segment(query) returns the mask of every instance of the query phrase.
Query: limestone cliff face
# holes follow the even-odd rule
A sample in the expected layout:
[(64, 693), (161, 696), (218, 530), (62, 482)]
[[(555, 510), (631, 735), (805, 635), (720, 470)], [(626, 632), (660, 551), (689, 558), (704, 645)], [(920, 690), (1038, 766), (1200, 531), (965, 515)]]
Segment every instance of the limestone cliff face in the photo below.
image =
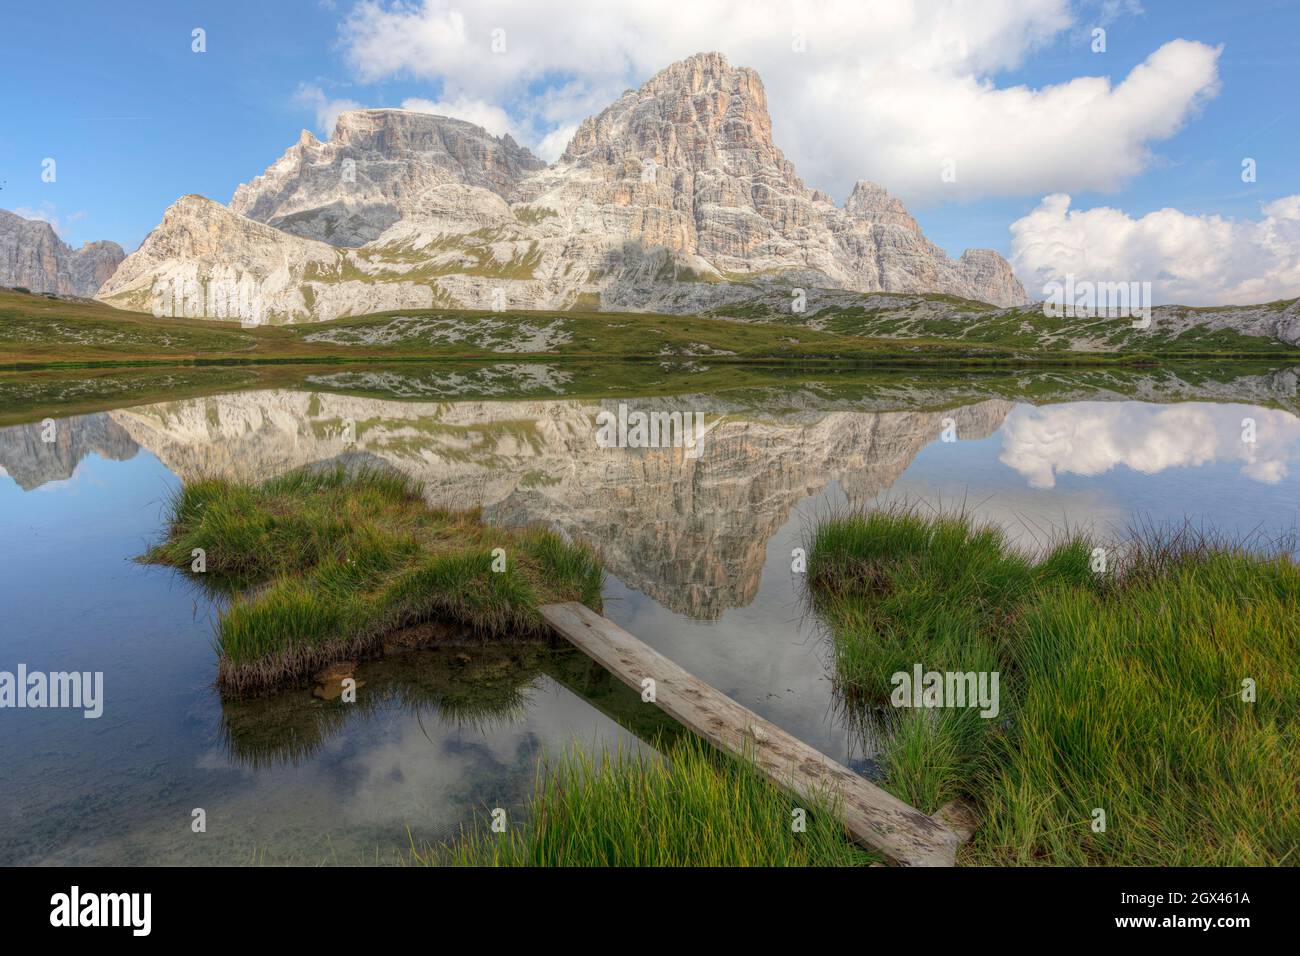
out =
[[(613, 226), (625, 238), (703, 258), (716, 271), (761, 272), (765, 259), (794, 251), (787, 248), (815, 218), (807, 192), (793, 168), (773, 142), (764, 89), (756, 72), (745, 68), (733, 69), (720, 54), (702, 54), (672, 65), (580, 126), (551, 177), (539, 177), (523, 185), (522, 193), (556, 183), (547, 193), (598, 205), (620, 220)], [(580, 196), (564, 186), (571, 178), (582, 184)]]
[(994, 250), (982, 248), (965, 250), (956, 265), (959, 273), (964, 277), (967, 287), (982, 292), (977, 296), (966, 296), (995, 304), (1010, 305), (1023, 305), (1028, 301), (1022, 284), (1015, 276), (1009, 263)]
[(1022, 305), (1028, 300), (1021, 285), (1015, 278), (1008, 263), (994, 251), (986, 249), (968, 250), (955, 262), (926, 237), (902, 203), (875, 184), (859, 180), (847, 202), (841, 216), (831, 215), (828, 224), (849, 274), (841, 287), (860, 292), (940, 292), (999, 305)]
[(546, 165), (507, 135), (498, 139), (470, 122), (404, 110), (358, 110), (341, 113), (330, 141), (322, 143), (305, 130), (297, 143), (263, 174), (238, 187), (230, 204), (231, 211), (296, 235), (353, 248), (377, 238), (388, 226), (417, 213), (421, 197), (435, 187), (450, 184), (472, 185), (503, 196), (527, 173)]
[[(768, 540), (789, 518), (795, 505), (837, 480), (853, 502), (865, 501), (887, 490), (924, 446), (940, 437), (945, 417), (953, 417), (961, 438), (985, 438), (1001, 424), (1012, 404), (998, 399), (943, 411), (855, 411), (824, 407), (756, 415), (706, 395), (628, 401), (636, 410), (702, 411), (713, 424), (696, 459), (677, 448), (603, 448), (595, 441), (597, 412), (618, 405), (567, 400), (514, 402), (399, 402), (331, 394), (275, 390), (226, 395), (111, 412), (112, 419), (184, 479), (213, 473), (258, 480), (309, 463), (357, 453), (379, 458), (424, 482), (431, 501), (453, 507), (482, 507), (487, 520), (514, 525), (543, 522), (596, 547), (612, 574), (668, 607), (701, 618), (715, 618), (726, 608), (748, 604), (757, 592)], [(344, 442), (348, 422), (357, 424), (355, 445)]]
[[(583, 217), (595, 204), (602, 222), (625, 244), (670, 250), (680, 264), (710, 279), (757, 277), (777, 272), (806, 274), (810, 284), (863, 292), (941, 292), (1008, 306), (1028, 301), (1005, 261), (989, 250), (980, 250), (968, 261), (955, 262), (926, 238), (902, 203), (875, 184), (860, 181), (841, 209), (826, 194), (807, 188), (773, 140), (764, 86), (754, 70), (732, 67), (723, 55), (709, 52), (677, 62), (581, 125), (557, 166), (522, 182), (518, 194), (563, 211), (585, 232)], [(996, 270), (990, 257), (1002, 263), (1003, 273)]]
[(328, 244), (298, 237), (236, 214), (219, 204), (196, 195), (181, 198), (167, 210), (161, 223), (103, 286), (97, 297), (116, 306), (171, 317), (237, 319), (247, 324), (266, 324), (334, 318), (345, 314), (403, 308), (429, 308), (434, 302), (428, 285), (402, 281), (399, 276), (381, 284), (369, 281), (365, 272), (349, 260), (347, 252)]
[[(236, 190), (226, 227), (241, 238), (222, 250), (222, 260), (199, 260), (194, 278), (248, 274), (261, 286), (267, 312), (280, 321), (319, 320), (398, 307), (432, 305), (487, 309), (583, 307), (685, 313), (715, 308), (779, 287), (787, 296), (790, 285), (857, 292), (942, 293), (1007, 306), (1028, 301), (1006, 262), (992, 250), (970, 250), (956, 262), (928, 240), (900, 202), (874, 183), (860, 182), (841, 209), (825, 194), (805, 186), (773, 140), (765, 90), (755, 71), (731, 66), (721, 54), (706, 52), (675, 63), (580, 126), (559, 162), (547, 167), (519, 145), (461, 121), (399, 110), (359, 110), (341, 114), (332, 139), (323, 144), (307, 132), (267, 172)], [(153, 235), (123, 268), (135, 290), (149, 275), (174, 278), (186, 259), (158, 258)], [(318, 244), (338, 246), (335, 268), (295, 271), (293, 261), (327, 260)], [(118, 305), (139, 308), (116, 279), (100, 296)], [(185, 225), (172, 209), (156, 233)]]
[(116, 243), (109, 241), (89, 242), (75, 250), (62, 241), (48, 223), (24, 218), (6, 210), (0, 210), (0, 286), (28, 288), (32, 292), (85, 297), (92, 297), (108, 279), (125, 257), (125, 252)]

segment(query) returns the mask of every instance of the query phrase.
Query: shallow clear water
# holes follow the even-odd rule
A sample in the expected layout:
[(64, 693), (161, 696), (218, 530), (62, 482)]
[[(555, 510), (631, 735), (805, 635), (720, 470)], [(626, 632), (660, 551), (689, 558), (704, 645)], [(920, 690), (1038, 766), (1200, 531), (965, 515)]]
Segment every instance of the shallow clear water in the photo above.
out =
[[(295, 389), (248, 391), (56, 419), (54, 443), (42, 442), (40, 422), (0, 429), (0, 669), (104, 671), (105, 712), (93, 721), (72, 710), (0, 710), (0, 863), (387, 862), (412, 845), (447, 838), (496, 806), (521, 814), (539, 755), (574, 745), (633, 747), (662, 723), (636, 696), (574, 652), (561, 648), (456, 646), (363, 663), (358, 704), (320, 700), (303, 690), (247, 702), (222, 702), (213, 688), (215, 606), (181, 574), (132, 561), (160, 532), (162, 502), (179, 480), (216, 471), (254, 479), (339, 455), (372, 455), (423, 479), (436, 503), (483, 506), (486, 520), (507, 524), (543, 522), (598, 548), (608, 569), (605, 614), (703, 679), (860, 772), (872, 772), (870, 745), (848, 730), (835, 704), (823, 635), (805, 615), (790, 558), (813, 519), (832, 510), (893, 500), (969, 509), (1032, 544), (1067, 526), (1117, 534), (1134, 521), (1205, 523), (1227, 533), (1275, 536), (1294, 528), (1300, 496), (1300, 424), (1289, 403), (1249, 385), (1214, 388), (1212, 401), (1092, 400), (1027, 403), (1006, 395), (865, 393), (856, 398), (804, 382), (779, 389), (624, 401), (635, 408), (704, 412), (713, 423), (697, 459), (678, 449), (599, 448), (593, 439), (595, 414), (619, 400), (407, 401)], [(207, 833), (191, 832), (192, 809), (206, 810)], [(1243, 440), (1244, 420), (1253, 420), (1254, 441)]]

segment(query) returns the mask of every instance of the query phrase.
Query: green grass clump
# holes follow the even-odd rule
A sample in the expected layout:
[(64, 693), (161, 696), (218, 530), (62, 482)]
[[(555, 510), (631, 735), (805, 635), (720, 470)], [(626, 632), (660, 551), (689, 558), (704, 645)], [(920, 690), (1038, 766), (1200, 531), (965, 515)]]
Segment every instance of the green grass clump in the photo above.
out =
[[(832, 632), (838, 681), (851, 713), (884, 739), (885, 787), (927, 813), (958, 795), (977, 805), (983, 824), (962, 859), (987, 864), (1228, 865), (1295, 864), (1300, 839), (1300, 627), (1300, 569), (1285, 553), (1261, 554), (1190, 532), (1154, 533), (1112, 552), (1106, 573), (1091, 570), (1092, 544), (1078, 537), (1055, 546), (1036, 561), (1016, 551), (1000, 532), (956, 518), (881, 512), (833, 518), (815, 528), (809, 554), (809, 594)], [(1000, 671), (1000, 714), (983, 720), (976, 709), (890, 708), (890, 675), (920, 662), (926, 671)], [(1093, 811), (1106, 814), (1105, 832), (1093, 831)], [(1242, 700), (1245, 679), (1255, 682), (1256, 700)]]
[[(696, 737), (687, 734), (668, 746), (664, 754), (603, 753), (596, 759), (577, 748), (540, 767), (525, 825), (500, 834), (479, 827), (453, 846), (416, 855), (420, 862), (507, 866), (862, 866), (879, 859), (848, 841), (833, 809), (795, 801), (772, 786), (748, 763), (714, 751)], [(806, 831), (793, 832), (794, 809), (805, 809)]]
[[(174, 495), (166, 539), (144, 556), (144, 560), (190, 570), (196, 548), (204, 551), (207, 583), (228, 585), (236, 594), (218, 622), (219, 687), (235, 695), (299, 682), (325, 665), (376, 651), (386, 635), (408, 625), (431, 619), (450, 620), (481, 636), (538, 638), (547, 632), (535, 608), (547, 602), (577, 600), (599, 610), (603, 571), (592, 552), (540, 529), (508, 530), (485, 527), (477, 512), (451, 512), (427, 507), (420, 485), (394, 470), (335, 468), (298, 470), (255, 486), (212, 478), (187, 483)], [(494, 570), (494, 550), (504, 550), (504, 570)]]

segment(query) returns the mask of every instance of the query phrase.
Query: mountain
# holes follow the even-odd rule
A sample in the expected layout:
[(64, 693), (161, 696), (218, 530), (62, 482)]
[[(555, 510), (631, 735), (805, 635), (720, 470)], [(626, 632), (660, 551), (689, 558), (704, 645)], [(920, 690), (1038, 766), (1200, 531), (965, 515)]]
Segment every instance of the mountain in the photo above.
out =
[(176, 201), (137, 251), (126, 259), (97, 297), (119, 307), (172, 316), (196, 318), (239, 319), (258, 324), (300, 321), (315, 314), (326, 319), (345, 314), (433, 306), (431, 287), (390, 277), (386, 282), (336, 280), (350, 267), (346, 252), (327, 243), (302, 238), (231, 212), (226, 206), (193, 194)]
[(74, 250), (60, 239), (49, 223), (28, 219), (0, 208), (0, 286), (25, 288), (33, 292), (86, 297), (94, 296), (126, 256), (120, 246), (110, 241), (89, 242)]
[[(1028, 301), (1006, 262), (986, 249), (976, 259), (954, 262), (925, 237), (901, 203), (879, 186), (860, 180), (842, 209), (826, 193), (807, 188), (773, 140), (764, 87), (755, 70), (732, 67), (720, 53), (698, 54), (670, 67), (581, 125), (555, 167), (524, 181), (518, 194), (575, 222), (580, 236), (598, 221), (624, 244), (639, 249), (666, 248), (680, 277), (682, 266), (706, 280), (747, 281), (782, 272), (808, 285), (860, 291), (943, 292), (1004, 306)], [(991, 254), (1003, 267), (1000, 277), (982, 275)], [(633, 285), (628, 296), (618, 305), (634, 307), (644, 291)]]
[[(495, 137), (465, 121), (401, 110), (359, 110), (341, 113), (331, 139), (323, 144), (308, 132), (263, 174), (238, 188), (224, 216), (192, 196), (179, 201), (99, 295), (111, 304), (154, 310), (183, 281), (186, 315), (222, 317), (236, 288), (240, 304), (257, 303), (250, 321), (321, 321), (350, 313), (421, 307), (595, 309), (696, 313), (776, 292), (792, 303), (795, 288), (943, 294), (1010, 307), (1028, 302), (1022, 287), (998, 253), (978, 248), (953, 261), (926, 237), (902, 204), (877, 185), (859, 181), (843, 206), (804, 184), (773, 140), (765, 92), (757, 72), (731, 66), (721, 54), (705, 52), (672, 65), (579, 126), (561, 159), (548, 167), (509, 137)], [(215, 228), (232, 239), (191, 252), (194, 236)]]
[(466, 121), (402, 110), (354, 110), (339, 115), (333, 137), (324, 144), (304, 129), (298, 142), (262, 175), (237, 188), (229, 208), (234, 212), (292, 234), (345, 247), (357, 247), (377, 238), (387, 227), (402, 219), (421, 215), (421, 197), (435, 187), (450, 184), (472, 185), (505, 197), (526, 173), (544, 168), (546, 164), (506, 136), (498, 139)]

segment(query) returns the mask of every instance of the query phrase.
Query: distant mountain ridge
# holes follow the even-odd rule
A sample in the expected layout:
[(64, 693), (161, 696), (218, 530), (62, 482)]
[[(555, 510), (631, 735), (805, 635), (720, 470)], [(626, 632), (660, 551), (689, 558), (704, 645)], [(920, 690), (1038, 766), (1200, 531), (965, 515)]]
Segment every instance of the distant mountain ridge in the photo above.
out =
[(824, 193), (807, 187), (772, 139), (765, 91), (756, 71), (733, 67), (718, 53), (701, 53), (672, 65), (580, 125), (560, 160), (548, 166), (508, 136), (497, 137), (461, 120), (402, 110), (358, 110), (341, 113), (332, 137), (323, 143), (307, 131), (265, 172), (237, 188), (229, 208), (198, 197), (184, 197), (99, 292), (100, 299), (124, 307), (198, 317), (231, 318), (231, 300), (250, 321), (309, 321), (398, 308), (582, 308), (686, 313), (716, 308), (777, 289), (820, 288), (865, 292), (934, 292), (1006, 306), (1029, 301), (1005, 260), (992, 250), (974, 249), (955, 261), (927, 239), (902, 204), (877, 185), (860, 181), (842, 208)]
[(33, 292), (86, 297), (93, 296), (115, 271), (126, 255), (118, 244), (110, 241), (88, 242), (76, 250), (63, 242), (49, 223), (25, 218), (15, 213), (0, 208), (0, 286), (25, 288)]

